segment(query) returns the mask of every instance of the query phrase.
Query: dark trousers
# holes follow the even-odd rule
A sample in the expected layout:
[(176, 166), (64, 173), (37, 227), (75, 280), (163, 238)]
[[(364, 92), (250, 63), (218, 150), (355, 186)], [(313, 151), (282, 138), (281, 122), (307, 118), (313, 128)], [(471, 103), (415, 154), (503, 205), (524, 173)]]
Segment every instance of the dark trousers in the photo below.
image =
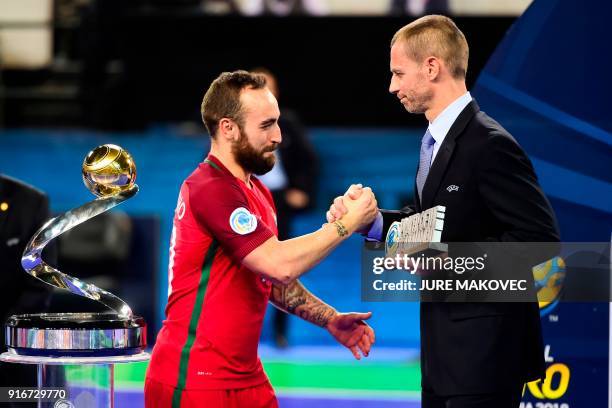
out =
[(487, 394), (463, 395), (451, 396), (438, 396), (431, 390), (422, 390), (422, 408), (513, 408), (519, 408), (521, 400), (523, 385), (512, 390), (505, 391)]

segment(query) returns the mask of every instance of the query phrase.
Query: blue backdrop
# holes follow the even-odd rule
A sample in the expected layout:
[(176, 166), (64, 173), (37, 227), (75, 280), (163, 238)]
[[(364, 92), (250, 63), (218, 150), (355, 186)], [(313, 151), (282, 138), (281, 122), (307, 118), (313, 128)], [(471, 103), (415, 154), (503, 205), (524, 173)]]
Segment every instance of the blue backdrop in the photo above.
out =
[[(563, 241), (610, 242), (612, 227), (612, 118), (610, 114), (612, 54), (609, 50), (609, 17), (612, 13), (612, 2), (557, 0), (543, 0), (534, 2), (508, 32), (479, 77), (473, 93), (477, 97), (481, 107), (511, 132), (530, 155), (541, 183), (557, 213)], [(556, 407), (609, 407), (610, 379), (610, 304), (566, 303), (560, 301), (555, 307), (542, 309), (544, 340), (547, 346), (548, 379), (542, 384), (531, 384), (526, 393), (526, 408), (542, 403), (554, 403)]]

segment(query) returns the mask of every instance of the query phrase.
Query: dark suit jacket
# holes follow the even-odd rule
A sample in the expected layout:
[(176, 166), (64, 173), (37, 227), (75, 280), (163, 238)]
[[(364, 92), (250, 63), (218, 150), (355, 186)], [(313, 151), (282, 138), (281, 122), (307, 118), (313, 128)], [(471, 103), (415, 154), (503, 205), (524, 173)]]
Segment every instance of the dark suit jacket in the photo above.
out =
[[(21, 265), (21, 257), (25, 247), (35, 233), (49, 218), (49, 208), (47, 196), (37, 189), (17, 180), (0, 174), (0, 203), (8, 203), (8, 209), (0, 212), (0, 318), (2, 326), (8, 317), (12, 314), (45, 312), (50, 298), (51, 288), (25, 272)], [(50, 255), (46, 249), (44, 254), (46, 262), (54, 264), (55, 250)], [(3, 327), (0, 336), (0, 350), (4, 351), (4, 331)]]
[[(422, 205), (419, 198), (415, 196), (415, 205), (406, 207), (399, 211), (383, 211), (383, 238), (387, 233), (390, 224), (414, 212), (419, 212), (437, 205), (447, 206), (442, 242), (559, 242), (559, 232), (551, 206), (540, 188), (531, 162), (514, 138), (494, 120), (480, 110), (474, 99), (460, 114), (450, 129), (433, 162), (424, 187)], [(516, 388), (521, 383), (543, 377), (545, 368), (538, 303), (432, 303), (422, 302), (421, 307), (421, 358), (423, 387), (442, 395), (477, 394)], [(448, 191), (448, 185), (456, 185), (460, 189)], [(540, 261), (548, 259), (546, 253)]]

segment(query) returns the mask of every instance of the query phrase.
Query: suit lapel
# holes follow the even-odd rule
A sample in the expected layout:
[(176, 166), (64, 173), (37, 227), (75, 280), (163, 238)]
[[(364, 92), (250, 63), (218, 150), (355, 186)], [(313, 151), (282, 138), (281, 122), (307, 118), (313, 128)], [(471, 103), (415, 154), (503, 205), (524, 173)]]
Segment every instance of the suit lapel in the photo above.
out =
[(479, 111), (479, 107), (474, 98), (463, 110), (459, 115), (451, 127), (435, 157), (423, 188), (423, 196), (421, 208), (426, 209), (430, 208), (432, 204), (435, 195), (438, 190), (443, 177), (449, 164), (456, 145), (456, 141), (463, 132), (466, 126), (475, 114)]
[(446, 137), (439, 150), (431, 167), (424, 186), (423, 191), (422, 208), (426, 209), (430, 208), (433, 199), (452, 156), (455, 146), (455, 141)]

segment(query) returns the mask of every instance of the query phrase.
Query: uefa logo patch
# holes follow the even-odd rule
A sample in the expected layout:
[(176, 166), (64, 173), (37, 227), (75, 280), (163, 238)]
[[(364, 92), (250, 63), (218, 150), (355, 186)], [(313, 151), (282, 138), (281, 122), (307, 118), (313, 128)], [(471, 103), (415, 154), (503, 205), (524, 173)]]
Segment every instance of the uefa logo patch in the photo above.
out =
[(255, 230), (257, 226), (257, 218), (246, 209), (242, 207), (238, 207), (231, 214), (229, 219), (229, 223), (232, 230), (238, 234), (243, 235), (249, 234)]

